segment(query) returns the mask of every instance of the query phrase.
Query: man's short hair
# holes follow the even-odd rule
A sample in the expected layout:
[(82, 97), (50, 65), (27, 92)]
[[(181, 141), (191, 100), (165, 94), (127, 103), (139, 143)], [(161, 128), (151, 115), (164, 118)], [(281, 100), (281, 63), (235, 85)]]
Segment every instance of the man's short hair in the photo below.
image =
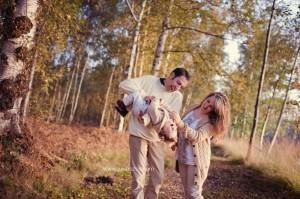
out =
[(180, 68), (176, 68), (171, 72), (174, 73), (174, 77), (186, 76), (184, 77), (188, 80), (190, 80), (190, 75), (188, 71), (184, 68), (182, 68), (178, 67)]

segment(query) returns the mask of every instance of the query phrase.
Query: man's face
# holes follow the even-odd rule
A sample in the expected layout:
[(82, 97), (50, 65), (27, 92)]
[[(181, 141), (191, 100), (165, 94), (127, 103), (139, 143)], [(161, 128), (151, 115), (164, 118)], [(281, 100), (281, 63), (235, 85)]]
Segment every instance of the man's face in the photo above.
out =
[(180, 76), (174, 77), (176, 76), (172, 73), (170, 76), (170, 77), (167, 78), (167, 82), (166, 82), (165, 86), (167, 90), (168, 91), (172, 92), (182, 89), (180, 88), (184, 88), (188, 85), (189, 81), (186, 78), (185, 76)]

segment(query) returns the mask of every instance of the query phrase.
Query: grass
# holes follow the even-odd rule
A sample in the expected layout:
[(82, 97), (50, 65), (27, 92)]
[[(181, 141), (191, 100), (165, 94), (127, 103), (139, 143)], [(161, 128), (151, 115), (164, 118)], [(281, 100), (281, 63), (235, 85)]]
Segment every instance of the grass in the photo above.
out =
[[(261, 151), (257, 145), (254, 145), (252, 155), (249, 161), (245, 161), (246, 165), (259, 171), (279, 182), (282, 181), (286, 183), (292, 187), (295, 191), (300, 192), (300, 146), (290, 142), (286, 141), (281, 142), (276, 144), (270, 154), (267, 153), (267, 145)], [(244, 140), (223, 140), (219, 145), (224, 148), (228, 157), (234, 161), (239, 162), (243, 162), (247, 152), (248, 147), (248, 143)]]

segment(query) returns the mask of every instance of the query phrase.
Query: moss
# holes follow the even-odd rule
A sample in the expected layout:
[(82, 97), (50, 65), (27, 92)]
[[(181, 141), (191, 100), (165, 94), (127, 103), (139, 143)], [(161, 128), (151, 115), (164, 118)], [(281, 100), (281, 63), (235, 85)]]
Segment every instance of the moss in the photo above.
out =
[(6, 19), (4, 25), (4, 30), (3, 34), (5, 38), (17, 38), (21, 36), (22, 34), (26, 34), (30, 32), (30, 31), (33, 26), (30, 19), (26, 16), (22, 16), (18, 17), (14, 18), (16, 19), (8, 18)]
[(21, 97), (27, 92), (28, 88), (27, 79), (26, 74), (20, 74), (14, 79), (16, 80), (10, 79), (6, 79), (1, 82), (0, 87), (0, 111), (5, 111), (9, 109), (13, 108), (14, 102), (16, 98)]
[(15, 49), (15, 51), (16, 57), (18, 62), (18, 60), (20, 60), (24, 62), (24, 63), (28, 63), (28, 62), (30, 59), (28, 48), (22, 46)]
[(7, 62), (8, 59), (7, 55), (3, 53), (3, 54), (0, 55), (0, 74), (3, 74), (4, 70), (8, 64), (8, 60)]

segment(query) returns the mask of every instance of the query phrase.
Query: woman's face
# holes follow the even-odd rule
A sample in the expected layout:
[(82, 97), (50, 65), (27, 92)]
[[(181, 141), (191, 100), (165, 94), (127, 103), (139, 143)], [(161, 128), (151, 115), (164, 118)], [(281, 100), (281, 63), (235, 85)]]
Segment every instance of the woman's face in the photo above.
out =
[(211, 96), (207, 98), (203, 101), (201, 108), (201, 112), (204, 114), (207, 114), (213, 110), (216, 98), (214, 97), (216, 96)]

